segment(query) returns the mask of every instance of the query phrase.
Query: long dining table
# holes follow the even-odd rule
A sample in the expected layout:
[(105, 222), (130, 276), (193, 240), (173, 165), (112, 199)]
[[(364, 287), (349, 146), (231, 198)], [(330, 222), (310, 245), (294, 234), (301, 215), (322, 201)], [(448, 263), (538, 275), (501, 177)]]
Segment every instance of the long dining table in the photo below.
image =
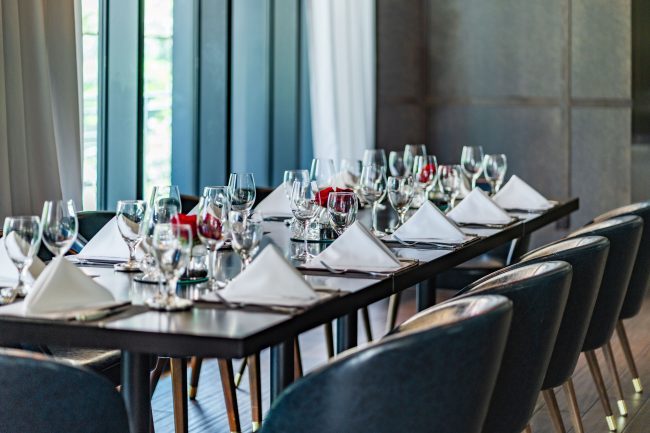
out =
[[(193, 308), (183, 312), (160, 312), (147, 309), (142, 303), (157, 287), (135, 282), (132, 274), (115, 272), (112, 268), (86, 267), (84, 271), (110, 290), (117, 299), (131, 300), (132, 306), (119, 314), (95, 321), (51, 320), (7, 314), (0, 309), (0, 343), (114, 349), (122, 350), (122, 391), (132, 432), (144, 432), (150, 429), (150, 391), (149, 374), (152, 356), (188, 357), (195, 356), (228, 359), (243, 358), (271, 348), (271, 399), (276, 398), (294, 379), (294, 337), (320, 325), (336, 321), (336, 351), (341, 352), (357, 345), (357, 310), (414, 286), (418, 286), (418, 308), (423, 309), (434, 302), (434, 288), (424, 283), (436, 275), (515, 239), (525, 246), (531, 234), (538, 229), (561, 220), (579, 207), (579, 199), (573, 198), (558, 202), (554, 207), (541, 213), (515, 213), (519, 221), (504, 228), (463, 228), (466, 232), (478, 235), (476, 241), (455, 249), (438, 249), (400, 246), (391, 247), (398, 257), (414, 261), (414, 265), (391, 276), (377, 277), (351, 273), (338, 275), (325, 272), (309, 272), (306, 278), (314, 286), (330, 288), (319, 303), (304, 309), (286, 310), (249, 306), (232, 307), (217, 303), (200, 302), (202, 286), (182, 286), (183, 295), (197, 300)], [(265, 242), (272, 242), (289, 256), (301, 243), (291, 241), (288, 227), (282, 222), (265, 222)], [(238, 260), (233, 252), (224, 250), (222, 258), (227, 272), (238, 272)], [(269, 290), (273, 290), (274, 280), (269, 280)], [(317, 244), (313, 248), (323, 248)]]

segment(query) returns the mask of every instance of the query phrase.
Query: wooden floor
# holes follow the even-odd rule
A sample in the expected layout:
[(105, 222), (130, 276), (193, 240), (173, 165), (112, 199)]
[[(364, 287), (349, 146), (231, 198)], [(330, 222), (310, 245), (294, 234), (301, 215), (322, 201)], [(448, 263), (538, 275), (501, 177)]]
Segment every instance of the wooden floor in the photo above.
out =
[[(618, 431), (625, 433), (650, 433), (650, 295), (645, 301), (641, 314), (625, 323), (646, 392), (642, 394), (634, 394), (631, 379), (616, 337), (613, 345), (626, 396), (629, 414), (626, 418), (617, 417)], [(189, 403), (189, 432), (229, 432), (216, 361), (207, 360), (202, 370), (197, 400)], [(586, 432), (607, 432), (603, 411), (585, 361), (582, 356), (573, 377)], [(170, 381), (168, 377), (161, 380), (152, 400), (156, 433), (174, 432)], [(318, 328), (300, 336), (304, 368), (308, 371), (325, 363), (326, 359), (323, 330)], [(251, 431), (248, 388), (246, 376), (237, 394), (243, 431)], [(535, 433), (553, 433), (551, 422), (540, 397), (531, 424)], [(381, 302), (371, 306), (370, 312), (375, 338), (383, 333), (388, 302)], [(404, 320), (415, 312), (414, 290), (404, 291), (398, 321)], [(264, 351), (262, 358), (264, 412), (269, 409), (268, 351)], [(601, 352), (599, 359), (610, 395), (611, 405), (616, 410), (613, 385)], [(573, 432), (564, 394), (560, 389), (557, 393), (568, 433)], [(360, 325), (359, 342), (365, 342), (365, 336)]]

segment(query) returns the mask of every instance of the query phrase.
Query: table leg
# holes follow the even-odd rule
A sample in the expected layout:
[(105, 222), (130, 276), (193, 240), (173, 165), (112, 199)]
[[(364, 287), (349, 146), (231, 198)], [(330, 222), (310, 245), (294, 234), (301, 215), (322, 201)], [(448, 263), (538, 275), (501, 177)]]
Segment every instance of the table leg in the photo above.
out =
[(281, 394), (283, 390), (293, 382), (294, 374), (294, 344), (293, 337), (275, 346), (271, 347), (270, 354), (271, 398), (272, 403)]
[(358, 332), (357, 325), (357, 314), (356, 312), (343, 316), (337, 319), (336, 323), (337, 331), (336, 348), (338, 354), (353, 347), (357, 346), (357, 336)]
[(129, 424), (131, 432), (146, 432), (150, 431), (150, 415), (151, 411), (150, 382), (149, 374), (150, 368), (150, 355), (128, 351), (122, 351), (122, 395), (124, 399), (127, 412), (129, 419)]
[(423, 310), (436, 304), (436, 281), (435, 277), (421, 282), (416, 285), (417, 309), (418, 312)]

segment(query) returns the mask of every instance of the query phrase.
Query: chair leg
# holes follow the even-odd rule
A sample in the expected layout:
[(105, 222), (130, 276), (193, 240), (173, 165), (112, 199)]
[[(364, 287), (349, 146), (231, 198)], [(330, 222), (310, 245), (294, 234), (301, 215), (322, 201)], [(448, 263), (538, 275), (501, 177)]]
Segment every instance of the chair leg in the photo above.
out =
[(153, 369), (150, 374), (150, 388), (152, 397), (159, 381), (161, 374), (169, 360), (169, 358), (165, 357), (158, 357), (155, 365)]
[(400, 293), (396, 293), (391, 295), (389, 299), (388, 313), (385, 332), (387, 334), (395, 327), (400, 300)]
[(615, 385), (618, 395), (617, 405), (621, 416), (627, 416), (628, 413), (623, 390), (617, 368), (610, 341), (602, 349), (609, 369), (614, 381)]
[(593, 351), (586, 351), (585, 354), (590, 372), (595, 383), (605, 414), (608, 427), (610, 431), (616, 431), (616, 426), (612, 410), (609, 401), (605, 385), (598, 363), (595, 352)]
[(233, 365), (231, 360), (222, 359), (218, 359), (218, 362), (226, 407), (229, 425), (231, 433), (237, 433), (241, 432), (236, 393), (236, 388), (234, 382), (234, 378)]
[(634, 388), (636, 393), (642, 393), (643, 389), (638, 371), (633, 356), (630, 345), (624, 325), (622, 320), (619, 320), (616, 326), (616, 330), (623, 350), (628, 367), (629, 368), (633, 378), (632, 380)]
[(187, 360), (184, 358), (172, 358), (170, 361), (172, 383), (173, 405), (175, 432), (178, 433), (188, 433), (188, 414), (187, 391)]
[(556, 433), (566, 433), (566, 429), (565, 429), (556, 397), (554, 390), (551, 388), (542, 391), (543, 396), (548, 410)]
[(532, 427), (531, 427), (529, 423), (525, 428), (523, 432), (524, 433), (533, 433)]
[(300, 379), (303, 375), (303, 371), (301, 355), (300, 346), (298, 335), (294, 340), (294, 380)]
[(334, 344), (332, 323), (328, 322), (323, 325), (325, 333), (326, 345), (328, 359), (331, 359), (334, 355)]
[(234, 378), (234, 383), (237, 388), (240, 386), (243, 375), (247, 366), (247, 358), (244, 358), (241, 363), (239, 367), (238, 371)]
[(192, 357), (191, 362), (191, 368), (192, 372), (191, 374), (189, 396), (190, 400), (195, 400), (197, 393), (198, 389), (198, 385), (203, 358), (197, 357)]
[(563, 384), (563, 388), (566, 395), (568, 401), (571, 414), (572, 421), (575, 433), (584, 433), (584, 429), (581, 417), (581, 415), (576, 396), (572, 378), (570, 378)]
[(365, 334), (368, 342), (372, 342), (373, 339), (372, 330), (369, 313), (368, 307), (363, 307), (361, 310), (362, 317)]
[(261, 384), (260, 361), (259, 354), (248, 356), (248, 367), (251, 406), (252, 424), (252, 431), (254, 432), (260, 429), (262, 419), (262, 407)]

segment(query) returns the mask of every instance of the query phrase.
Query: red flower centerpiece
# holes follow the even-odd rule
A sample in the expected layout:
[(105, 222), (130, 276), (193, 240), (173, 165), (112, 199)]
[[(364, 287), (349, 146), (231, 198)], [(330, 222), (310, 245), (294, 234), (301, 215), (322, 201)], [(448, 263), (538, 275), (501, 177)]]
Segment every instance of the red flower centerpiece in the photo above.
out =
[(353, 192), (353, 190), (348, 188), (338, 188), (328, 187), (319, 191), (316, 198), (317, 203), (322, 207), (326, 208), (328, 201), (330, 193), (335, 192)]
[(436, 168), (434, 164), (427, 164), (426, 166), (421, 169), (419, 176), (419, 182), (422, 183), (426, 183), (431, 180), (432, 180), (435, 174), (436, 170)]

